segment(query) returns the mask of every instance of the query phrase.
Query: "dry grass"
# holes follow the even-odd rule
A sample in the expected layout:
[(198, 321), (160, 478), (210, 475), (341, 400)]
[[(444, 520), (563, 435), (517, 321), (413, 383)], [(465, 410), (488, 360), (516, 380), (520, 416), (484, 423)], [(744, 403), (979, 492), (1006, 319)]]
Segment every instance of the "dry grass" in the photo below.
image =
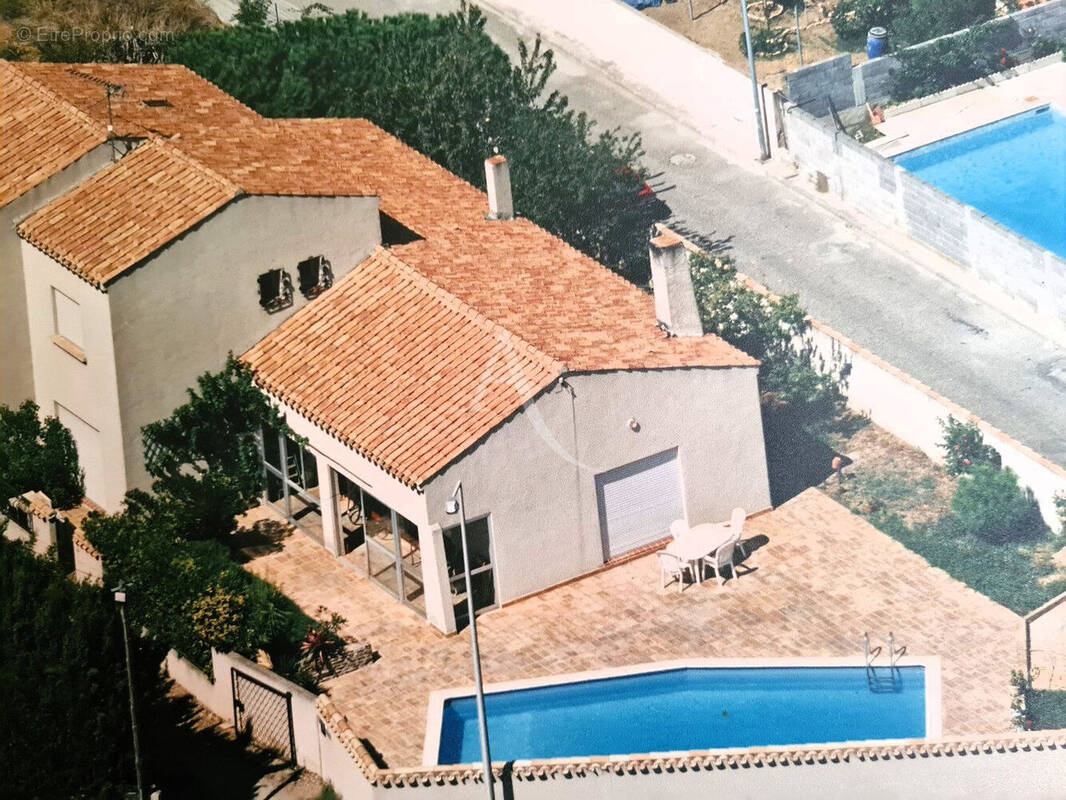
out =
[[(678, 0), (642, 12), (657, 21), (719, 55), (727, 64), (742, 72), (747, 73), (746, 56), (740, 52), (738, 42), (743, 28), (740, 0), (692, 0), (695, 20), (689, 21), (688, 0)], [(815, 0), (800, 14), (800, 21), (804, 54), (804, 63), (809, 65), (841, 53), (828, 16), (836, 0)], [(784, 74), (800, 67), (798, 55), (794, 50), (781, 57), (773, 59), (757, 59), (757, 70), (760, 80), (765, 81), (775, 88), (783, 86)], [(771, 27), (794, 29), (795, 22), (792, 10), (787, 8), (771, 21)], [(758, 22), (752, 21), (753, 29), (763, 25), (752, 0), (748, 11)], [(855, 54), (855, 60), (865, 60), (864, 54)]]

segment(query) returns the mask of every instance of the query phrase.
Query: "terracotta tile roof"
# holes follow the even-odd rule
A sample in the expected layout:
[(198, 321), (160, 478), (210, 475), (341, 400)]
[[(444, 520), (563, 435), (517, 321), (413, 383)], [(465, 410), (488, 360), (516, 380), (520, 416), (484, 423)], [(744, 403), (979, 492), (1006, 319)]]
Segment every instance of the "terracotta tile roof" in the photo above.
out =
[(436, 285), (382, 247), (367, 260), (244, 355), (262, 385), (283, 402), (407, 484), (418, 486), (441, 469), (563, 373), (565, 366), (537, 350)]
[(111, 116), (116, 137), (125, 138), (146, 138), (153, 133), (166, 136), (189, 133), (209, 124), (233, 129), (243, 123), (259, 123), (262, 117), (181, 65), (66, 64), (0, 61), (0, 161), (4, 167), (0, 179), (0, 206), (11, 202), (107, 140), (108, 108), (106, 83), (123, 87), (111, 97)]
[(7, 61), (0, 60), (0, 165), (0, 207), (7, 204), (75, 161), (106, 140), (106, 128), (74, 107), (64, 103), (53, 93), (36, 82), (25, 77), (22, 71)]
[(42, 208), (17, 227), (19, 235), (89, 282), (100, 287), (239, 195), (238, 187), (160, 140), (152, 140)]

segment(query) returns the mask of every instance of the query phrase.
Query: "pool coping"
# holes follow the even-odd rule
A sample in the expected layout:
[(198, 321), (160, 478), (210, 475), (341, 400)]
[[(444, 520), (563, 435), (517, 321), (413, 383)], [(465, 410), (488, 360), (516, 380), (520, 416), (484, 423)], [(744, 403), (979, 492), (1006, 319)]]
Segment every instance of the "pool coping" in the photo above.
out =
[(969, 128), (952, 133), (942, 137), (919, 144), (908, 149), (896, 152), (891, 155), (880, 154), (890, 161), (898, 164), (898, 159), (913, 154), (915, 151), (941, 144), (951, 139), (976, 133), (983, 129), (1002, 124), (1019, 117), (1055, 111), (1066, 116), (1066, 112), (1053, 103), (1048, 101), (1019, 110)]
[[(862, 656), (838, 657), (708, 658), (669, 660), (484, 684), (485, 695), (525, 689), (568, 684), (689, 668), (777, 668), (826, 667), (865, 668), (866, 664)], [(942, 735), (942, 684), (940, 655), (913, 656), (903, 655), (895, 662), (898, 667), (923, 667), (925, 671), (925, 736), (920, 738), (857, 740), (822, 743), (800, 743), (789, 747), (816, 747), (827, 746), (852, 747), (860, 745), (890, 746), (939, 739)], [(473, 685), (430, 691), (422, 760), (422, 767), (455, 767), (463, 765), (439, 765), (438, 759), (444, 703), (451, 698), (474, 696), (476, 689)], [(636, 757), (667, 757), (686, 754), (691, 750), (679, 750), (597, 756), (593, 757), (609, 761), (626, 761)], [(517, 759), (514, 765), (546, 764), (554, 762), (572, 762), (575, 756), (544, 759)], [(723, 754), (765, 749), (766, 746), (709, 749), (701, 752)], [(884, 664), (874, 664), (884, 669)]]

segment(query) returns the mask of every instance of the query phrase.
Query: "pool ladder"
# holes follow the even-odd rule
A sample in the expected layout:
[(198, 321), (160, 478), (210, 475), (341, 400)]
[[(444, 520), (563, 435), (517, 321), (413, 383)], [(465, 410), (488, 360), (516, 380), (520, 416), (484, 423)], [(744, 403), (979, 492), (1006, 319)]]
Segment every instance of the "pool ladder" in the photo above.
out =
[(902, 676), (897, 665), (899, 660), (906, 652), (906, 646), (895, 647), (894, 635), (890, 632), (888, 640), (888, 654), (889, 662), (886, 674), (884, 665), (878, 666), (875, 662), (882, 653), (882, 645), (871, 646), (870, 636), (867, 631), (864, 635), (864, 655), (867, 680), (870, 691), (876, 693), (890, 693), (899, 692), (902, 687)]

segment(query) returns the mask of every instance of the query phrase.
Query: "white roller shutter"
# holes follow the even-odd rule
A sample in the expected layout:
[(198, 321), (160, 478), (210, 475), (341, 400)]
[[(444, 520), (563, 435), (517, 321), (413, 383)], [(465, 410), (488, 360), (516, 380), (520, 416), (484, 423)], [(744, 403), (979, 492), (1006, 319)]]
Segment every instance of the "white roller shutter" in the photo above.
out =
[(596, 476), (596, 484), (601, 531), (608, 560), (668, 536), (671, 522), (684, 516), (682, 501), (680, 475), (675, 449), (609, 471)]

